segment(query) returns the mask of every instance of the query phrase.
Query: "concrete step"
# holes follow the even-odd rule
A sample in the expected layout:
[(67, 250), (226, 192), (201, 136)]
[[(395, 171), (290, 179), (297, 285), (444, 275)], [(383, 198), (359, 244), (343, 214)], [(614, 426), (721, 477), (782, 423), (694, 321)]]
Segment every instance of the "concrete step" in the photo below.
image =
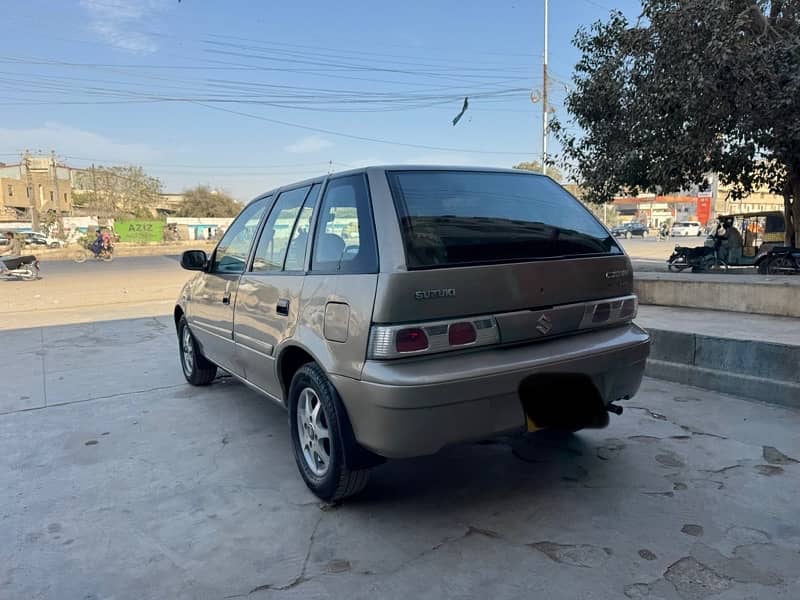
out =
[(652, 341), (651, 352), (647, 367), (647, 375), (658, 378), (775, 404), (800, 408), (800, 320), (792, 318), (740, 314), (733, 312), (642, 306), (636, 322), (650, 332)]
[(743, 312), (750, 314), (768, 315), (800, 318), (800, 276), (768, 276), (732, 271), (726, 274), (636, 272), (634, 276), (634, 288), (642, 305), (650, 305)]

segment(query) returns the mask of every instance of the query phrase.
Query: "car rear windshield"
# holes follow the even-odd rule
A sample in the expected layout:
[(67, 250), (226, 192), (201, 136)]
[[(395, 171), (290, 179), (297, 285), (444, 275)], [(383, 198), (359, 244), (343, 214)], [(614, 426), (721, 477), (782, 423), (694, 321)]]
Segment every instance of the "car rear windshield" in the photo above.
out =
[(417, 269), (623, 253), (619, 247), (598, 220), (576, 199), (550, 178), (526, 173), (457, 171), (409, 171), (387, 171), (403, 235), (408, 269)]

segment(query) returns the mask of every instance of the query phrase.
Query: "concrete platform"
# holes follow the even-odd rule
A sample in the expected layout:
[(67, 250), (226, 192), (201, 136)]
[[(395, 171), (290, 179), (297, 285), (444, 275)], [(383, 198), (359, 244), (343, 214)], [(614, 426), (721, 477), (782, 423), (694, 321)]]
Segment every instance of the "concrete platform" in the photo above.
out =
[(755, 314), (800, 318), (800, 276), (768, 276), (753, 274), (746, 275), (738, 273), (723, 274), (638, 272), (634, 273), (634, 287), (641, 304), (740, 312)]
[(0, 393), (0, 598), (12, 600), (218, 600), (236, 598), (255, 600), (390, 600), (493, 599), (796, 600), (800, 582), (800, 528), (797, 501), (800, 478), (800, 412), (648, 378), (639, 393), (608, 428), (561, 438), (545, 434), (453, 447), (432, 458), (390, 462), (376, 469), (364, 494), (339, 506), (321, 505), (302, 484), (291, 456), (286, 412), (227, 378), (201, 390), (182, 382), (173, 327), (166, 317), (4, 332), (0, 357), (7, 374)]
[(652, 345), (646, 373), (650, 376), (749, 398), (765, 402), (800, 408), (800, 320), (792, 318), (742, 314), (729, 312), (647, 306), (641, 306), (637, 322), (651, 333)]

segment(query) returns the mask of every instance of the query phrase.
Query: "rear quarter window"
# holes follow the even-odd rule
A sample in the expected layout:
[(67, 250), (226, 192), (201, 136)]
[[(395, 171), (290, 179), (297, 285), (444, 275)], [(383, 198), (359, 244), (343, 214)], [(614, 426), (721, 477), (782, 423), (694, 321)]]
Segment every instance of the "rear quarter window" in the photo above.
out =
[(595, 217), (576, 199), (551, 179), (543, 176), (521, 173), (466, 171), (388, 171), (387, 175), (397, 211), (405, 247), (407, 268), (416, 269), (538, 260), (597, 255), (622, 254), (622, 250)]

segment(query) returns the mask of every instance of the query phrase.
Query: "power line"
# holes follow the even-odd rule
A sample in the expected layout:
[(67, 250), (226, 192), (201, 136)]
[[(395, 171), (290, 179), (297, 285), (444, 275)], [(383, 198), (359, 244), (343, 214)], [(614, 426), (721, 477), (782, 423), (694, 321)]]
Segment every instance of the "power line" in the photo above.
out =
[(194, 103), (200, 106), (210, 109), (282, 125), (299, 129), (362, 141), (406, 147), (439, 151), (468, 153), (502, 155), (514, 155), (527, 154), (527, 152), (491, 151), (446, 147), (407, 143), (378, 138), (354, 135), (327, 129), (302, 125), (285, 121), (261, 116), (207, 104), (196, 102)]

